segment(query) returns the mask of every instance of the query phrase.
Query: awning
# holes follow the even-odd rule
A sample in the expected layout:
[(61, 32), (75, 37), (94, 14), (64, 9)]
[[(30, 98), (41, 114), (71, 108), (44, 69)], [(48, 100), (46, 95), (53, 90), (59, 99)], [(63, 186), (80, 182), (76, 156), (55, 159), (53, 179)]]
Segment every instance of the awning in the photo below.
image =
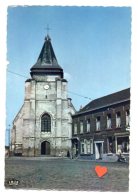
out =
[(129, 136), (130, 133), (128, 132), (118, 132), (120, 133), (115, 133), (114, 136), (125, 136), (123, 137), (128, 136)]
[(79, 140), (77, 141), (81, 140), (77, 137), (72, 137), (71, 140)]

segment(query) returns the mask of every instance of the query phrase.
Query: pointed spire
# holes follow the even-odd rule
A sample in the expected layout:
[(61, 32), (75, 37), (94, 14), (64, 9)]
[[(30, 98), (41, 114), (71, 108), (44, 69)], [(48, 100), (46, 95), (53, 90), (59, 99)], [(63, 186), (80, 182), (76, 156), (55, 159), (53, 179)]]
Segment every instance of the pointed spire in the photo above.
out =
[(53, 48), (51, 43), (51, 39), (49, 35), (48, 34), (45, 38), (45, 41), (39, 56), (37, 62), (37, 63), (39, 66), (48, 65), (58, 65), (58, 64)]
[(51, 39), (48, 33), (47, 36), (46, 35), (45, 40), (50, 41), (51, 41)]
[(37, 73), (46, 74), (55, 74), (56, 76), (56, 73), (60, 75), (63, 79), (63, 70), (59, 65), (55, 54), (51, 43), (51, 39), (49, 35), (47, 34), (46, 38), (45, 36), (45, 41), (43, 46), (36, 63), (31, 69), (31, 76)]

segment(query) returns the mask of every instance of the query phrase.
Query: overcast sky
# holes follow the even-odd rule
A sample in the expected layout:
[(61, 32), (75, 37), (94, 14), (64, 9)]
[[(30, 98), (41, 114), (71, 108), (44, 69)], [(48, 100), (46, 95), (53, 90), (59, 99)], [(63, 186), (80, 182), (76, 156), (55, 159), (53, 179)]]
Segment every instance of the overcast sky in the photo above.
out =
[[(46, 28), (48, 23), (51, 29), (49, 33), (52, 41), (52, 43), (58, 62), (64, 70), (65, 77), (68, 81), (68, 91), (93, 99), (130, 87), (130, 73), (131, 37), (131, 8), (127, 7), (77, 7), (37, 6), (22, 7), (18, 6), (16, 7), (9, 7), (8, 12), (7, 47), (8, 51), (7, 56), (9, 63), (8, 68), (9, 70), (24, 76), (30, 78), (30, 69), (36, 62), (44, 42), (44, 39), (47, 33)], [(7, 126), (12, 125), (12, 121), (23, 104), (24, 98), (24, 86), (26, 78), (7, 72)], [(74, 105), (77, 110), (88, 103), (90, 99), (85, 98), (69, 93), (69, 97), (71, 97)]]

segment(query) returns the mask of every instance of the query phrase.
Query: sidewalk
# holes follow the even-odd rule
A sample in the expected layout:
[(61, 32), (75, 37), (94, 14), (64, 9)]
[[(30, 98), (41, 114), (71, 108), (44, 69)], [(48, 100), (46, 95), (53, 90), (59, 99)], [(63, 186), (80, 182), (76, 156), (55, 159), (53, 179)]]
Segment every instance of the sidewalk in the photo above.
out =
[(10, 160), (48, 160), (53, 159), (51, 160), (62, 159), (67, 159), (67, 157), (59, 157), (45, 156), (31, 157), (17, 156), (8, 156), (10, 157), (5, 157), (5, 159)]
[[(114, 163), (119, 161), (106, 160), (102, 159), (100, 160), (86, 159), (80, 158), (76, 158), (72, 159), (67, 157), (55, 157), (47, 156), (31, 157), (22, 157), (12, 156), (10, 157), (6, 157), (5, 160), (26, 160), (26, 161), (30, 160), (34, 161), (32, 160), (37, 161), (38, 159), (38, 161), (53, 160), (60, 160), (75, 161), (79, 161), (90, 162), (105, 163)], [(124, 162), (127, 163), (129, 163), (129, 161)]]

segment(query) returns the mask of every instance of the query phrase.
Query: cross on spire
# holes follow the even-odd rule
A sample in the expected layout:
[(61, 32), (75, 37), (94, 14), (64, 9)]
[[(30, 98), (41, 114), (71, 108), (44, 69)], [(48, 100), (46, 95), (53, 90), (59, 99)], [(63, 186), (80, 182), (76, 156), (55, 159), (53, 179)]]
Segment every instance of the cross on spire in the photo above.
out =
[(50, 30), (52, 29), (48, 27), (50, 26), (48, 24), (46, 28), (45, 28), (47, 31), (47, 35), (48, 35)]

